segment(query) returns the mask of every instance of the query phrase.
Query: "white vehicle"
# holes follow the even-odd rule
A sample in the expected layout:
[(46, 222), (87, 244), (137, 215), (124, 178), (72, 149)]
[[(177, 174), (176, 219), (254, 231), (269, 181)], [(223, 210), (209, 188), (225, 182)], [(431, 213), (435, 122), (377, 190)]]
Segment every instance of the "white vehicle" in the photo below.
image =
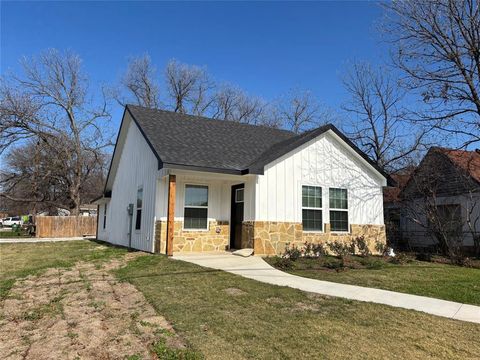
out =
[(14, 225), (20, 225), (22, 224), (21, 217), (7, 217), (2, 220), (2, 226), (10, 227)]

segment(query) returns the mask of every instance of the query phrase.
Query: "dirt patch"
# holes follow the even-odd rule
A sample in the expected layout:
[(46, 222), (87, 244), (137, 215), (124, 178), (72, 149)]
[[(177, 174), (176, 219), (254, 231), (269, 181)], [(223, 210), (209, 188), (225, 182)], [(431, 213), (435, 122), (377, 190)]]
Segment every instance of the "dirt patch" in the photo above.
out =
[(317, 312), (320, 310), (318, 306), (315, 304), (308, 303), (302, 302), (297, 302), (294, 307), (293, 306), (290, 310), (294, 312), (295, 311), (308, 311)]
[(240, 296), (246, 294), (246, 292), (240, 289), (236, 288), (229, 288), (225, 289), (225, 291), (228, 295), (235, 296)]
[(124, 359), (130, 356), (137, 355), (144, 359), (155, 359), (156, 355), (152, 352), (152, 345), (162, 340), (170, 347), (180, 349), (185, 348), (185, 341), (174, 332), (172, 327), (163, 317), (159, 316), (135, 287), (128, 283), (118, 282), (109, 271), (120, 267), (140, 253), (129, 253), (124, 258), (111, 261), (100, 266), (89, 263), (79, 263), (71, 269), (51, 269), (39, 276), (33, 276), (17, 281), (8, 298), (3, 302), (0, 317), (0, 359)]

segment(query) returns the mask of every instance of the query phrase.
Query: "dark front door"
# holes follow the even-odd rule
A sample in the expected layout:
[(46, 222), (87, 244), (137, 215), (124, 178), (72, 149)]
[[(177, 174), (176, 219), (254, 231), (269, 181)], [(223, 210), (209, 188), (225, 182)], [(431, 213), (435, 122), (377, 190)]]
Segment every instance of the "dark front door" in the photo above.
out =
[(241, 249), (242, 228), (242, 224), (244, 215), (244, 184), (240, 184), (232, 186), (231, 197), (231, 214), (230, 237), (230, 249)]

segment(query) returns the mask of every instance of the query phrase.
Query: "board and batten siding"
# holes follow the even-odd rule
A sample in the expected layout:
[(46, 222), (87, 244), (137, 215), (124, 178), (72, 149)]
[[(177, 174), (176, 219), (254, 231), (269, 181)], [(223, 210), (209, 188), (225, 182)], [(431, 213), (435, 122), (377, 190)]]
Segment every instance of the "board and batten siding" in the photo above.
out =
[[(227, 179), (222, 179), (222, 175), (199, 173), (191, 175), (180, 174), (176, 171), (176, 189), (175, 212), (175, 221), (183, 221), (184, 214), (185, 194), (185, 187), (187, 184), (192, 185), (201, 185), (208, 186), (208, 221), (230, 221), (231, 209), (231, 187), (236, 184), (245, 183), (245, 198), (244, 202), (245, 210), (245, 219), (249, 219), (253, 218), (252, 211), (254, 211), (254, 196), (255, 176), (239, 176), (237, 180)], [(166, 221), (168, 204), (168, 176), (158, 179), (156, 198), (156, 209), (155, 213), (158, 220)]]
[[(136, 249), (153, 252), (154, 240), (156, 183), (158, 168), (158, 161), (139, 129), (127, 112), (123, 121), (120, 137), (125, 136), (123, 145), (120, 153), (114, 156), (120, 156), (112, 188), (112, 196), (107, 206), (107, 220), (106, 231), (100, 233), (108, 233), (108, 242), (125, 246), (129, 246), (129, 216), (127, 210), (128, 204), (133, 204), (131, 246)], [(143, 187), (143, 203), (140, 230), (135, 230), (136, 215), (137, 191), (139, 187)], [(100, 211), (99, 218), (104, 214)], [(125, 129), (126, 133), (122, 134)]]
[(386, 180), (368, 164), (336, 135), (329, 131), (314, 139), (265, 166), (264, 175), (259, 175), (255, 187), (255, 221), (302, 222), (302, 185), (322, 186), (323, 223), (329, 223), (329, 188), (344, 188), (348, 189), (349, 224), (368, 224), (383, 225), (383, 203), (382, 186), (386, 186)]

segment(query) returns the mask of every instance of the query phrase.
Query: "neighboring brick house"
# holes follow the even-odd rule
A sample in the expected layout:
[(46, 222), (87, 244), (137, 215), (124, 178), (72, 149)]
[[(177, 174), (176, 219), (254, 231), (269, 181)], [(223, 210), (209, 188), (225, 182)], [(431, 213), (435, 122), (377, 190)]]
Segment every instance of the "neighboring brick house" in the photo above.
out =
[(398, 233), (395, 235), (400, 244), (416, 248), (423, 248), (434, 247), (438, 243), (435, 233), (444, 232), (457, 241), (464, 247), (470, 248), (478, 245), (480, 238), (480, 154), (478, 150), (474, 151), (456, 150), (438, 147), (432, 147), (427, 153), (419, 165), (412, 173), (399, 177), (392, 175), (393, 179), (397, 181), (398, 187), (385, 190), (384, 195), (385, 220), (387, 224), (395, 223)]
[(287, 243), (299, 244), (305, 241), (320, 242), (335, 240), (349, 240), (362, 234), (372, 243), (385, 242), (382, 191), (388, 180), (385, 173), (331, 124), (298, 135), (289, 131), (228, 121), (223, 121), (128, 105), (125, 110), (103, 196), (99, 201), (98, 239), (150, 252), (224, 251), (228, 249), (253, 248), (256, 255), (279, 254), (283, 252)]

